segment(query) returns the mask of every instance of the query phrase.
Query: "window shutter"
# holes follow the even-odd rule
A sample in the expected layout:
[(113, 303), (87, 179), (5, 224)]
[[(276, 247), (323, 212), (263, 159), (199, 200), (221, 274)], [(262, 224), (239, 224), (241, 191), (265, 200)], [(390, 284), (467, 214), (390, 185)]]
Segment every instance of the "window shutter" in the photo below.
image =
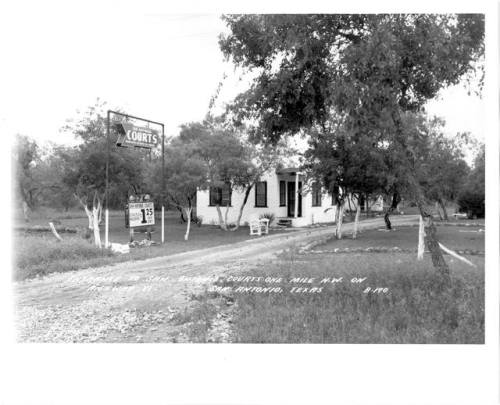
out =
[(257, 182), (255, 186), (255, 206), (258, 207), (266, 207), (267, 205), (267, 182)]
[(279, 194), (280, 201), (280, 206), (286, 206), (286, 182), (284, 181), (280, 181), (279, 185), (280, 187), (280, 191), (279, 189), (280, 195)]

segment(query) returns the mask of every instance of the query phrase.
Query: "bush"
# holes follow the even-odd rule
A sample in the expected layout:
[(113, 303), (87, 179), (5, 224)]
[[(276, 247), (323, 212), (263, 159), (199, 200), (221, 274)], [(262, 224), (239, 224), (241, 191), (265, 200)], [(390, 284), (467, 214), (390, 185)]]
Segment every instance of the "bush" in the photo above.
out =
[(459, 208), (459, 212), (466, 213), (469, 219), (478, 218), (484, 218), (485, 214), (485, 196), (484, 191), (474, 191), (469, 189), (461, 192), (459, 196), (457, 201)]
[(199, 228), (203, 223), (203, 217), (201, 216), (194, 216), (193, 221)]
[(269, 221), (269, 225), (271, 225), (275, 218), (275, 214), (270, 212), (266, 212), (268, 213), (264, 213), (259, 216), (260, 219), (268, 219)]
[(474, 163), (474, 168), (469, 175), (466, 183), (459, 195), (457, 201), (460, 212), (467, 213), (468, 218), (472, 219), (475, 218), (484, 218), (485, 214), (485, 151), (484, 145), (476, 157)]

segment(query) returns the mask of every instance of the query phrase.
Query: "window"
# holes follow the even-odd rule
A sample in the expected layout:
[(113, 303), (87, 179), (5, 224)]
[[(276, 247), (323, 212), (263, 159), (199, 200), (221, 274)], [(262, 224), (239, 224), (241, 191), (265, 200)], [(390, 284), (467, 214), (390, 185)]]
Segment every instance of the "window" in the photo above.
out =
[(222, 187), (221, 194), (221, 205), (224, 206), (231, 206), (231, 187), (230, 183), (226, 183), (224, 187)]
[(218, 205), (223, 206), (227, 206), (227, 205), (231, 206), (231, 187), (230, 183), (226, 183), (223, 187), (210, 187), (209, 192), (209, 206), (214, 206)]
[(257, 182), (255, 186), (255, 207), (267, 207), (267, 182), (263, 181), (265, 182)]
[(279, 184), (279, 202), (280, 206), (286, 206), (286, 182), (284, 181), (280, 181)]
[(319, 182), (315, 182), (312, 186), (312, 206), (315, 207), (320, 207), (322, 202), (321, 186)]
[(218, 192), (219, 189), (215, 187), (210, 187), (209, 190), (209, 206), (216, 206), (219, 201), (219, 197), (220, 199)]

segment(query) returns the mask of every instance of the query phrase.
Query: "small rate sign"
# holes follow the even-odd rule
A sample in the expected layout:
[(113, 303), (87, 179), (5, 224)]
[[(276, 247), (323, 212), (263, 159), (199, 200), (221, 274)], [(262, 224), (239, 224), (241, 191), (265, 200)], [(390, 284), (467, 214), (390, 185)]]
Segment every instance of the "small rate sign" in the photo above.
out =
[(143, 226), (154, 225), (155, 223), (154, 206), (154, 202), (140, 202), (136, 203), (129, 203), (129, 227), (139, 227)]

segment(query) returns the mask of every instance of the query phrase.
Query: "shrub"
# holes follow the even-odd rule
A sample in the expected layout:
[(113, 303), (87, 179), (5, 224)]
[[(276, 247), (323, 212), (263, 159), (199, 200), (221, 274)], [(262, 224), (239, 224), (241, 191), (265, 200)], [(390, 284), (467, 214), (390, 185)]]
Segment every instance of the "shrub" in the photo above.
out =
[(457, 202), (459, 207), (459, 212), (467, 213), (468, 219), (479, 218), (484, 218), (485, 214), (485, 196), (484, 191), (480, 192), (476, 190), (466, 189), (460, 193), (459, 197)]
[(259, 216), (260, 219), (268, 219), (269, 221), (269, 225), (271, 225), (275, 218), (275, 214), (270, 212), (266, 212), (268, 213), (264, 213)]
[(193, 218), (193, 222), (199, 227), (202, 225), (203, 221), (203, 217), (201, 216), (196, 216)]

